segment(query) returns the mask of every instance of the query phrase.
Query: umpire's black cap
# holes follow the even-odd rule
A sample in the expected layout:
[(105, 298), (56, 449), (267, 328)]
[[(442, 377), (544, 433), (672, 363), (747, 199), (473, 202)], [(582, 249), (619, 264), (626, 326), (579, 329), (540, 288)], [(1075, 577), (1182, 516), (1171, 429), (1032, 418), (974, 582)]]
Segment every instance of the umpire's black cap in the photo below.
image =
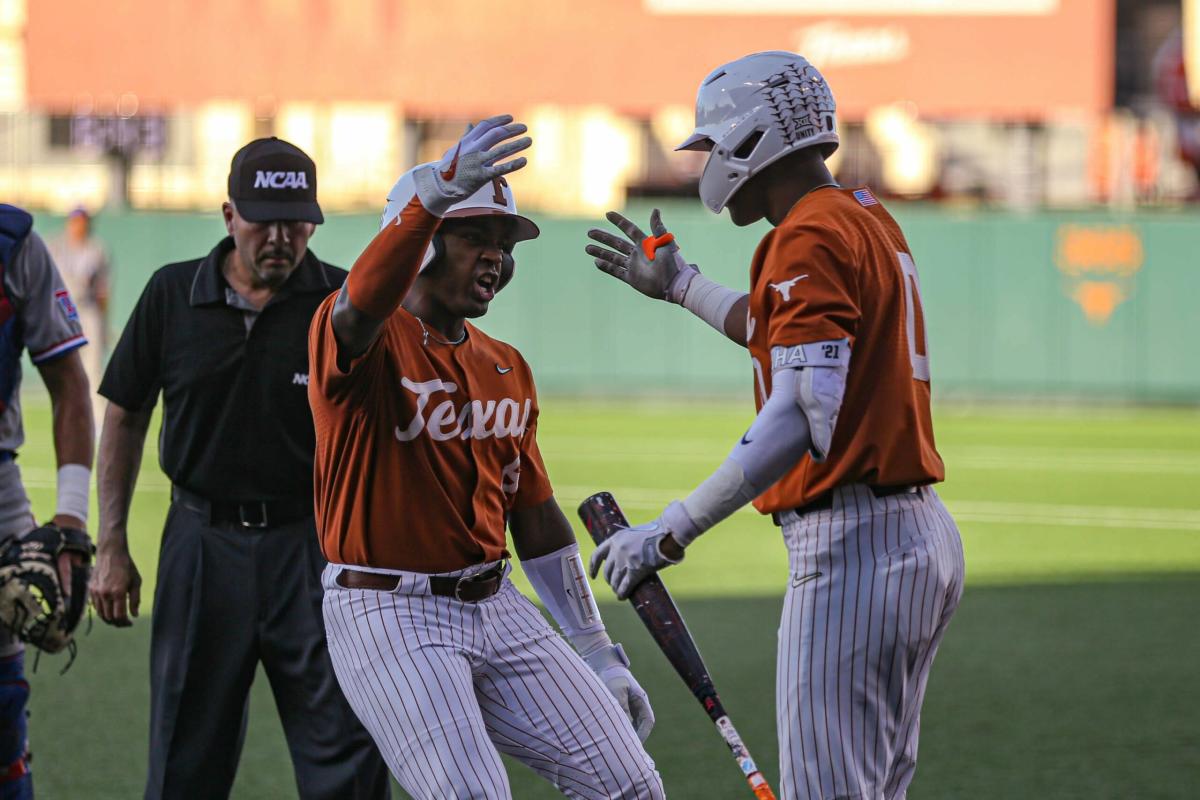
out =
[(257, 139), (243, 146), (233, 157), (228, 182), (228, 193), (241, 217), (252, 222), (287, 221), (303, 221), (319, 224), (325, 220), (317, 201), (316, 167), (311, 158), (295, 145), (275, 137)]

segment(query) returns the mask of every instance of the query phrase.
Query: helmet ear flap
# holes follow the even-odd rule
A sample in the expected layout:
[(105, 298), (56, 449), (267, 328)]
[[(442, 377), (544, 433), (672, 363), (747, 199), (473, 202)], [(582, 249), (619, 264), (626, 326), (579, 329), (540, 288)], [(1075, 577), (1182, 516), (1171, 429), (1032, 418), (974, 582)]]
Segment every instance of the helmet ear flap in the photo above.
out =
[(445, 245), (443, 237), (440, 233), (435, 231), (431, 238), (431, 244), (434, 254), (431, 263), (438, 263), (445, 257)]
[(497, 287), (497, 291), (501, 290), (510, 282), (514, 275), (515, 269), (515, 260), (511, 253), (507, 251), (502, 251), (502, 261), (499, 279)]

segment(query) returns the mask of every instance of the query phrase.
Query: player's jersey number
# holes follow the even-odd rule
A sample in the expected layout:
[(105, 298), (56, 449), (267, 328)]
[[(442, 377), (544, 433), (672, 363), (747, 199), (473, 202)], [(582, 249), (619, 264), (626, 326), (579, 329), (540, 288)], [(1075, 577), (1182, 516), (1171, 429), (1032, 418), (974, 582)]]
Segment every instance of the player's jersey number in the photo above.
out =
[(898, 251), (897, 255), (901, 269), (905, 293), (905, 317), (907, 342), (914, 379), (929, 382), (930, 378), (926, 330), (918, 276), (915, 263), (910, 254)]

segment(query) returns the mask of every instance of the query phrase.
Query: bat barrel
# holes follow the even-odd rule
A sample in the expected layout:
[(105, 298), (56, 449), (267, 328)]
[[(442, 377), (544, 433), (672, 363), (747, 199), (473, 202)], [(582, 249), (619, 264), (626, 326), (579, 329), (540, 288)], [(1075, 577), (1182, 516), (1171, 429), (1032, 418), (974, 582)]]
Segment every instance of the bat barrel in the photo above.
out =
[(591, 538), (598, 545), (607, 539), (618, 529), (630, 527), (627, 519), (621, 510), (614, 497), (609, 492), (600, 492), (589, 497), (579, 506), (579, 514)]

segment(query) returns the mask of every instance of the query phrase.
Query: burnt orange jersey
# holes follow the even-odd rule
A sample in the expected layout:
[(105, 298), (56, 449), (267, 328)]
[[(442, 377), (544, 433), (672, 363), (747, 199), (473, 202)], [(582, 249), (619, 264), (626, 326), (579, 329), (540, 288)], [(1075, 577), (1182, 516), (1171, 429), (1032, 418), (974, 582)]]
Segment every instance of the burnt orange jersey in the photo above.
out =
[(771, 386), (771, 348), (849, 339), (851, 354), (846, 389), (827, 459), (819, 464), (808, 455), (754, 502), (763, 514), (808, 504), (836, 486), (853, 483), (889, 486), (933, 483), (944, 479), (944, 466), (935, 447), (931, 418), (928, 354), (917, 272), (908, 246), (899, 226), (868, 189), (849, 190), (829, 187), (815, 190), (797, 202), (782, 222), (763, 238), (753, 259), (747, 342), (753, 361), (756, 405), (761, 409)]
[(316, 514), (324, 555), (330, 562), (428, 573), (451, 571), (506, 556), (506, 513), (542, 503), (553, 494), (536, 442), (538, 407), (531, 369), (515, 348), (492, 338), (468, 323), (466, 341), (454, 347), (426, 337), (421, 322), (402, 308), (390, 315), (376, 341), (344, 371), (337, 365), (337, 348), (331, 320), (335, 294), (317, 310), (310, 332), (310, 398), (316, 431), (315, 480)]

